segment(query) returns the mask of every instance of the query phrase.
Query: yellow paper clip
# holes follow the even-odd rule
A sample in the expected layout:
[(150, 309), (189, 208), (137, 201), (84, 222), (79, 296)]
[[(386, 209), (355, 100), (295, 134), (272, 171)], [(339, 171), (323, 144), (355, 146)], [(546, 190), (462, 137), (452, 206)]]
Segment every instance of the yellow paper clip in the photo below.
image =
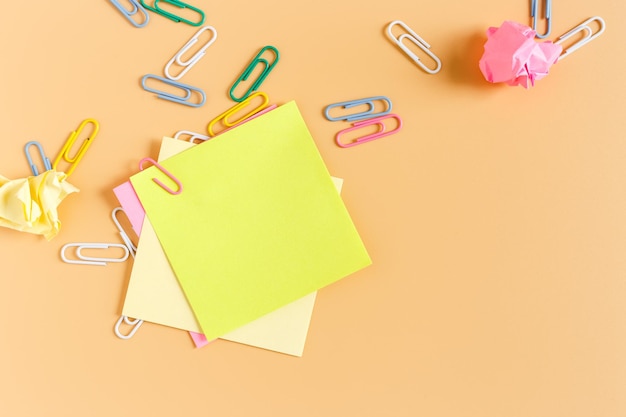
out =
[[(70, 164), (69, 169), (65, 172), (68, 177), (74, 170), (97, 135), (99, 130), (99, 123), (93, 119), (85, 119), (76, 130), (72, 132), (53, 163), (53, 169), (58, 171), (57, 166), (61, 159), (65, 160), (66, 162)], [(87, 124), (93, 124), (93, 129), (91, 135), (84, 140), (79, 149), (74, 156), (70, 156), (69, 153), (77, 139), (83, 131)]]
[[(244, 121), (267, 107), (269, 103), (269, 98), (264, 92), (257, 92), (250, 95), (246, 98), (212, 120), (207, 126), (207, 130), (210, 137), (217, 136), (213, 129), (216, 124), (221, 121), (226, 128), (230, 128)], [(234, 121), (230, 121), (229, 118), (251, 103), (256, 97), (262, 97), (262, 103)]]

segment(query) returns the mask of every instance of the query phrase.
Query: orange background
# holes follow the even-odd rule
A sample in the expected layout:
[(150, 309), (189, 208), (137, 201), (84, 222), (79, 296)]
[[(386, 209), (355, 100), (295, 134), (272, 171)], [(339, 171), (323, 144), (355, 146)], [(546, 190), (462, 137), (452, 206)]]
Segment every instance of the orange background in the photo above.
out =
[[(51, 159), (83, 118), (96, 118), (101, 124), (100, 133), (70, 181), (82, 190), (61, 204), (62, 232), (52, 241), (6, 229), (0, 230), (0, 414), (8, 416), (182, 416), (190, 415), (259, 416), (332, 416), (577, 417), (626, 415), (626, 176), (624, 52), (624, 2), (610, 0), (553, 2), (553, 39), (589, 17), (600, 14), (608, 25), (603, 35), (552, 68), (551, 74), (530, 90), (486, 83), (477, 68), (487, 28), (509, 20), (530, 22), (526, 1), (338, 1), (188, 2), (203, 9), (219, 37), (201, 61), (180, 81), (204, 88), (208, 102), (198, 110), (161, 100), (142, 90), (138, 82), (145, 73), (162, 74), (165, 63), (198, 29), (151, 14), (147, 28), (134, 29), (108, 1), (35, 2), (3, 3), (0, 24), (2, 66), (0, 174), (14, 179), (30, 174), (22, 149), (28, 140), (40, 140)], [(226, 91), (250, 60), (263, 45), (276, 45), (282, 58), (262, 87), (275, 104), (296, 99), (331, 173), (346, 180), (342, 194), (375, 264), (319, 292), (303, 358), (296, 358), (221, 340), (197, 351), (186, 332), (146, 323), (129, 342), (113, 335), (132, 262), (104, 267), (67, 265), (60, 260), (59, 249), (67, 242), (119, 242), (110, 214), (117, 203), (111, 190), (135, 172), (139, 158), (156, 155), (161, 137), (183, 129), (203, 132), (209, 120), (232, 105)], [(332, 136), (346, 124), (326, 122), (321, 111), (330, 103), (386, 94), (405, 123), (402, 133), (348, 149), (337, 148)], [(430, 44), (444, 64), (440, 74), (430, 75), (417, 68), (383, 34), (387, 23), (402, 19)]]

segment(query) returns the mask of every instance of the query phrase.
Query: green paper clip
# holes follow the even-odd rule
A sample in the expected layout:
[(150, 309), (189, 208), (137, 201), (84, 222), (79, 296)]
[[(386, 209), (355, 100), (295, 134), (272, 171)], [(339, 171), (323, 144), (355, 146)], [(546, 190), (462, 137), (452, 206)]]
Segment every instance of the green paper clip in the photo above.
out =
[[(188, 24), (192, 26), (199, 26), (203, 24), (205, 20), (205, 15), (203, 11), (199, 9), (188, 4), (182, 2), (178, 0), (154, 0), (154, 5), (152, 6), (147, 5), (145, 0), (141, 0), (141, 5), (147, 9), (153, 12), (161, 15), (167, 18), (176, 22), (182, 22)], [(176, 15), (165, 10), (159, 7), (159, 2), (167, 3), (182, 9), (189, 9), (197, 13), (201, 16), (201, 20), (198, 22), (193, 22)]]
[[(279, 52), (274, 46), (265, 46), (258, 53), (231, 87), (229, 93), (231, 99), (237, 102), (241, 102), (247, 98), (252, 93), (257, 90), (279, 60), (280, 56)], [(263, 71), (259, 76), (252, 84), (243, 96), (238, 98), (234, 96), (234, 91), (241, 81), (246, 81), (254, 69), (258, 64), (262, 64), (264, 67)], [(267, 59), (261, 57), (266, 50), (270, 50), (274, 53), (275, 57), (271, 64), (269, 63)]]

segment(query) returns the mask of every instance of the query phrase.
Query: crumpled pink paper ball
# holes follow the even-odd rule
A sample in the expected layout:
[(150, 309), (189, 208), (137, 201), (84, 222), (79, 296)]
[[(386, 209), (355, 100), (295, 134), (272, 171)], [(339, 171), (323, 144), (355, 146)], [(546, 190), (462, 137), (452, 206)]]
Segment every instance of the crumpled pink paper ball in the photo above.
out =
[(535, 37), (536, 32), (529, 27), (513, 21), (505, 21), (499, 28), (491, 27), (486, 31), (488, 39), (484, 46), (484, 53), (479, 63), (480, 69), (487, 81), (494, 83), (502, 82), (512, 86), (520, 85), (526, 88), (534, 85), (535, 81), (544, 78), (548, 73), (550, 68), (558, 59), (562, 51), (561, 45), (554, 44), (550, 41), (536, 42)]

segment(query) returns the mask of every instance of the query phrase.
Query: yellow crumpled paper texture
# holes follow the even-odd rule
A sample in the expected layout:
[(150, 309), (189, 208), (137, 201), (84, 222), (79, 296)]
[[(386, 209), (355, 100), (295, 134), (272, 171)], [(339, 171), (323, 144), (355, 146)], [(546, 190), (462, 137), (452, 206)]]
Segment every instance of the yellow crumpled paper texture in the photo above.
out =
[(60, 204), (68, 195), (79, 191), (79, 189), (66, 181), (66, 173), (49, 170), (37, 176), (30, 176), (26, 178), (11, 180), (0, 175), (0, 226), (30, 233), (42, 235), (49, 241), (56, 236), (60, 229), (61, 223), (58, 217), (57, 209)]

